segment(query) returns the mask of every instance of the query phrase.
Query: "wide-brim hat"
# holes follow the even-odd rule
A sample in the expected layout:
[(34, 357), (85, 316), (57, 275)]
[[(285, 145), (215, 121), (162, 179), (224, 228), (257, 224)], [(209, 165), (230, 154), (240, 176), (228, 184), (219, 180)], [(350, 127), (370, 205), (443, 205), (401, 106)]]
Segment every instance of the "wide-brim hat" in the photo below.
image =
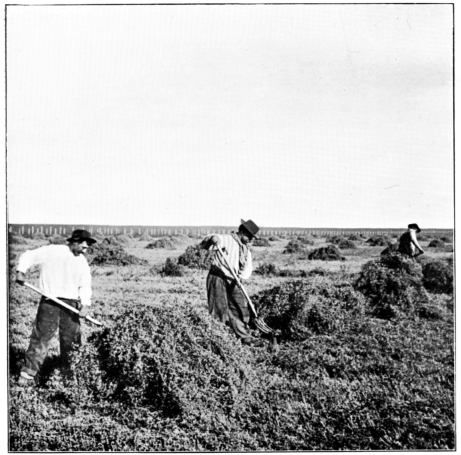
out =
[(81, 242), (86, 241), (89, 245), (92, 244), (96, 243), (97, 241), (91, 237), (91, 235), (88, 231), (81, 229), (76, 229), (78, 230), (74, 230), (71, 237), (66, 240), (69, 242)]
[(244, 221), (242, 218), (241, 222), (241, 226), (239, 227), (242, 227), (250, 234), (252, 238), (258, 239), (257, 235), (256, 235), (259, 230), (259, 228), (252, 220)]
[(418, 232), (417, 233), (421, 232), (421, 230), (417, 224), (415, 223), (413, 223), (408, 225), (408, 229), (414, 229)]

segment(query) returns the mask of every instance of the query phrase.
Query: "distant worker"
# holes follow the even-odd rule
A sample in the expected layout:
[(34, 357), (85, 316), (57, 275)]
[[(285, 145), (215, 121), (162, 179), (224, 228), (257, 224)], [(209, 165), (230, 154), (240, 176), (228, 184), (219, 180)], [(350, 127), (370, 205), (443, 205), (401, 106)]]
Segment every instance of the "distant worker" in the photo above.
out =
[(25, 251), (20, 257), (18, 262), (16, 282), (23, 286), (26, 281), (25, 274), (29, 268), (35, 265), (40, 265), (39, 289), (51, 297), (57, 297), (65, 303), (79, 310), (79, 314), (74, 313), (45, 297), (41, 298), (34, 323), (24, 364), (21, 371), (18, 385), (22, 386), (31, 384), (42, 364), (47, 353), (49, 345), (54, 335), (59, 331), (59, 335), (62, 371), (64, 376), (70, 375), (70, 356), (74, 344), (78, 347), (81, 343), (80, 318), (85, 318), (88, 314), (91, 303), (91, 277), (90, 268), (84, 253), (90, 245), (96, 242), (87, 230), (74, 230), (71, 237), (67, 239), (68, 245), (46, 245), (33, 250)]
[(417, 224), (413, 223), (408, 225), (408, 230), (402, 234), (399, 240), (399, 252), (410, 257), (410, 258), (414, 258), (421, 254), (425, 254), (418, 242), (416, 234), (421, 232), (421, 230)]
[[(253, 338), (249, 329), (250, 314), (248, 303), (244, 294), (220, 254), (214, 254), (207, 280), (207, 293), (209, 313), (216, 319), (231, 326), (237, 337), (244, 345), (260, 347), (264, 345), (263, 341)], [(248, 279), (253, 271), (251, 251), (248, 246), (253, 239), (257, 239), (256, 235), (259, 230), (258, 226), (251, 220), (245, 221), (241, 220), (241, 224), (237, 232), (224, 235), (212, 234), (204, 238), (201, 244), (202, 248), (210, 249), (219, 245), (240, 281)]]

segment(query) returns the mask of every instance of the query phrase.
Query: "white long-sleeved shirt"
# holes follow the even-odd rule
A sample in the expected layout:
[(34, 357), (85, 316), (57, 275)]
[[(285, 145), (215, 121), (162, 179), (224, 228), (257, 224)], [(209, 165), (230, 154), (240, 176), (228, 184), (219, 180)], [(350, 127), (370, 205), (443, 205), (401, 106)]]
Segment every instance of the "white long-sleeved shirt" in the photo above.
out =
[(39, 264), (40, 268), (39, 289), (45, 294), (51, 297), (58, 297), (72, 299), (80, 299), (81, 304), (90, 306), (92, 293), (91, 286), (91, 272), (86, 258), (82, 255), (75, 256), (70, 249), (68, 245), (47, 245), (36, 249), (25, 251), (20, 257), (18, 262), (17, 271), (24, 273), (32, 266)]
[[(236, 275), (241, 279), (248, 279), (251, 275), (253, 269), (252, 266), (252, 260), (251, 251), (248, 249), (246, 262), (243, 270), (239, 270), (239, 245), (231, 235), (212, 234), (204, 238), (204, 242), (205, 242), (215, 235), (220, 239), (220, 244), (222, 251), (223, 249), (227, 260), (233, 269)], [(233, 279), (233, 276), (223, 259), (220, 257), (219, 253), (215, 253), (212, 264), (220, 268), (225, 275)]]

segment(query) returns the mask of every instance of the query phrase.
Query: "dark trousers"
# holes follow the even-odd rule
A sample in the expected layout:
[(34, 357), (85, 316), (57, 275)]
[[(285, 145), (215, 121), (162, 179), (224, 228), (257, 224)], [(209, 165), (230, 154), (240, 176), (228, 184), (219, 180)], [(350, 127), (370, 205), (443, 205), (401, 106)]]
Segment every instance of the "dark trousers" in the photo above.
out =
[(234, 280), (230, 280), (218, 271), (212, 268), (207, 278), (207, 292), (209, 312), (214, 318), (224, 323), (228, 323), (239, 339), (250, 338), (252, 337), (248, 326), (250, 319), (248, 303), (241, 289)]
[[(81, 344), (81, 332), (79, 315), (42, 296), (40, 301), (36, 317), (34, 323), (27, 352), (22, 370), (32, 376), (35, 376), (39, 370), (46, 356), (51, 341), (58, 330), (59, 336), (62, 370), (64, 374), (69, 374), (70, 370), (70, 355), (73, 349)], [(79, 308), (79, 302), (75, 300), (59, 298), (65, 303), (75, 308)]]

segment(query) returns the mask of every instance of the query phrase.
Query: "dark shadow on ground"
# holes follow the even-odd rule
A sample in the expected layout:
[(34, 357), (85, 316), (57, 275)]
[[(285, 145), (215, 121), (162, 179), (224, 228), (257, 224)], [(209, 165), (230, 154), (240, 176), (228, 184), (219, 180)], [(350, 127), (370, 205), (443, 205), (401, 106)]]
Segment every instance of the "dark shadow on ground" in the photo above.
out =
[[(51, 356), (47, 356), (36, 378), (36, 384), (39, 386), (45, 386), (56, 369), (60, 368), (61, 362), (59, 355), (53, 355)], [(19, 377), (22, 365), (23, 365), (25, 357), (25, 350), (14, 346), (9, 346), (9, 373), (10, 377)]]

